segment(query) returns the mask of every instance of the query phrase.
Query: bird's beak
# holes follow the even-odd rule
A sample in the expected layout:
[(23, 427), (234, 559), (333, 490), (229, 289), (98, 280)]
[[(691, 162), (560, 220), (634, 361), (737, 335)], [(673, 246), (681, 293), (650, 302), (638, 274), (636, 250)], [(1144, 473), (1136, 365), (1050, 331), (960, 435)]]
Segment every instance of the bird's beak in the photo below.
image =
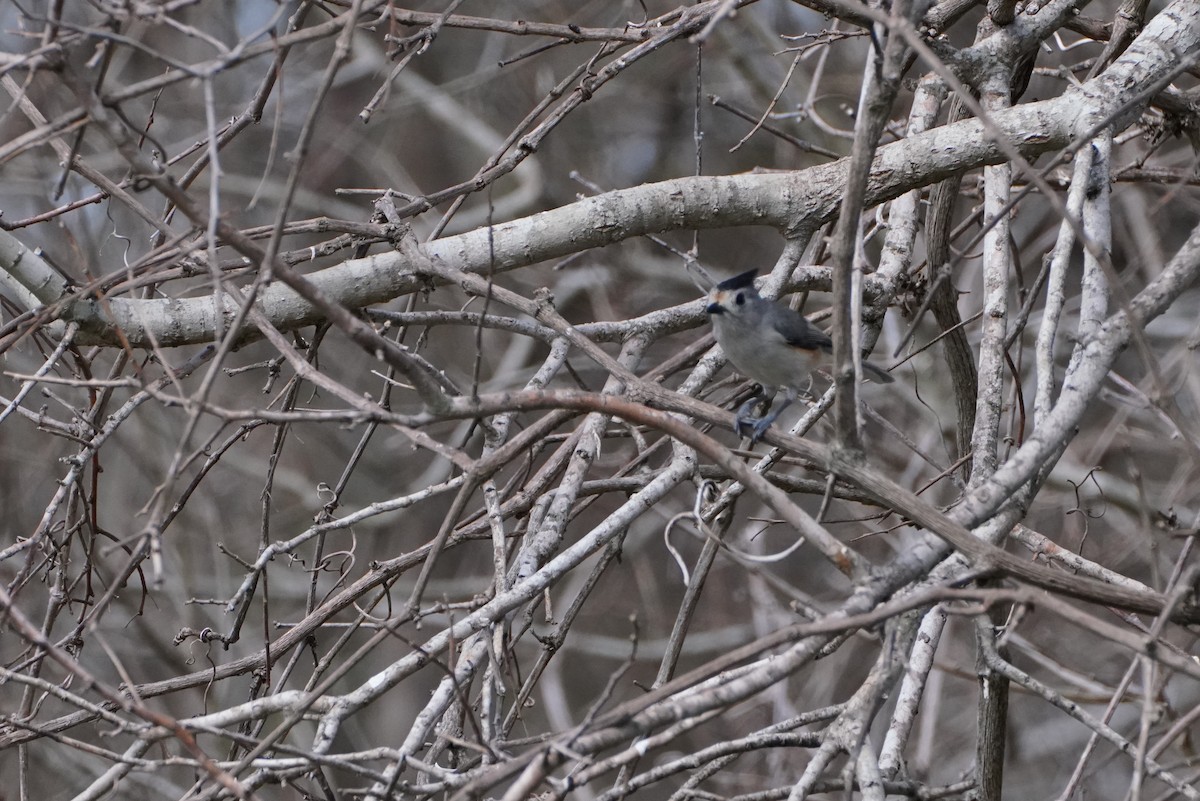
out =
[(706, 313), (710, 315), (716, 314), (720, 314), (724, 312), (724, 308), (719, 302), (710, 302), (705, 308)]

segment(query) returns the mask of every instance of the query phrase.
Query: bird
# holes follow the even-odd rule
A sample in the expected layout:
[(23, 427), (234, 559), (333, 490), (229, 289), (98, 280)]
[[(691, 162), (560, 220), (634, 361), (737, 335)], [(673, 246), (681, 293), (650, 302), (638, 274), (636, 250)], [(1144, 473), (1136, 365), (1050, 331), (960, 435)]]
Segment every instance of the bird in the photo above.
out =
[[(783, 304), (763, 298), (753, 284), (759, 270), (752, 269), (718, 283), (708, 293), (705, 310), (713, 327), (715, 337), (728, 360), (736, 370), (762, 385), (762, 390), (740, 407), (736, 416), (735, 431), (743, 437), (748, 430), (752, 447), (786, 408), (811, 387), (813, 370), (829, 363), (832, 352), (832, 339), (800, 313)], [(864, 360), (862, 366), (868, 376), (882, 383), (892, 383), (895, 379), (880, 366)], [(780, 389), (784, 392), (783, 401), (761, 417), (752, 416), (753, 409), (764, 399), (771, 401)]]

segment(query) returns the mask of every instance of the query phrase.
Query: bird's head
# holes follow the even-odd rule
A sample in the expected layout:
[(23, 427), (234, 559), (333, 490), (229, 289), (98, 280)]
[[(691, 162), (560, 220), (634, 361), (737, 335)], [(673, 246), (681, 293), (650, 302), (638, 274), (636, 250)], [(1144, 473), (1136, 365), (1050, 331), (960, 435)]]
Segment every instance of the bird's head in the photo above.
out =
[(758, 269), (752, 269), (720, 282), (711, 289), (708, 295), (705, 310), (708, 315), (725, 315), (736, 316), (751, 305), (759, 296), (754, 286), (754, 280), (758, 273)]

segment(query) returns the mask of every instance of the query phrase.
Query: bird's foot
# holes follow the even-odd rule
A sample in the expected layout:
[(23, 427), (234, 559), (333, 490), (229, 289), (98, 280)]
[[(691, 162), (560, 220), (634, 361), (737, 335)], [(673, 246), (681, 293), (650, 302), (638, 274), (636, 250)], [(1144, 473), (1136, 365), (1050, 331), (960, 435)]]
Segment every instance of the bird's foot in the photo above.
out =
[(755, 445), (762, 437), (774, 419), (775, 415), (764, 414), (760, 416), (754, 414), (755, 409), (768, 399), (759, 396), (755, 396), (742, 405), (737, 412), (735, 419), (735, 432), (741, 437), (749, 437), (751, 446)]
[(765, 434), (768, 429), (774, 421), (774, 416), (768, 415), (757, 419), (751, 427), (750, 436), (750, 446), (753, 447)]

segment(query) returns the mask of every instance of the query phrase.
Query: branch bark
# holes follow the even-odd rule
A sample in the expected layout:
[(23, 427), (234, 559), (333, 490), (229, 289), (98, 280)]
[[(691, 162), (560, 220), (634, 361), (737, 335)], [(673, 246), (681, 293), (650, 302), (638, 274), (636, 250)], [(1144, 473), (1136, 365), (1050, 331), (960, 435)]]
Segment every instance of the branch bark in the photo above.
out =
[[(844, 160), (794, 173), (682, 178), (611, 192), (514, 221), (425, 244), (427, 258), (444, 260), (467, 272), (505, 271), (652, 233), (682, 229), (766, 225), (786, 233), (812, 229), (834, 218), (850, 165)], [(1196, 7), (1179, 0), (1154, 17), (1133, 44), (1103, 74), (1055, 99), (1021, 105), (993, 115), (987, 125), (975, 119), (952, 124), (880, 148), (873, 163), (863, 203), (876, 205), (910, 190), (1004, 159), (1004, 151), (988, 134), (993, 129), (1028, 158), (1054, 150), (1083, 145), (1082, 135), (1098, 122), (1110, 118), (1118, 132), (1135, 119), (1159, 80), (1196, 56), (1200, 41)], [(108, 309), (98, 299), (84, 294), (65, 296), (55, 304), (59, 318), (80, 324), (79, 342), (118, 346), (118, 327), (133, 347), (171, 347), (208, 342), (236, 317), (236, 306), (227, 298), (218, 310), (211, 298), (153, 300), (107, 298)], [(316, 291), (351, 309), (385, 301), (420, 288), (410, 260), (395, 252), (349, 260), (304, 277)], [(287, 286), (273, 285), (265, 288), (257, 304), (279, 330), (290, 330), (322, 320), (325, 312)]]

